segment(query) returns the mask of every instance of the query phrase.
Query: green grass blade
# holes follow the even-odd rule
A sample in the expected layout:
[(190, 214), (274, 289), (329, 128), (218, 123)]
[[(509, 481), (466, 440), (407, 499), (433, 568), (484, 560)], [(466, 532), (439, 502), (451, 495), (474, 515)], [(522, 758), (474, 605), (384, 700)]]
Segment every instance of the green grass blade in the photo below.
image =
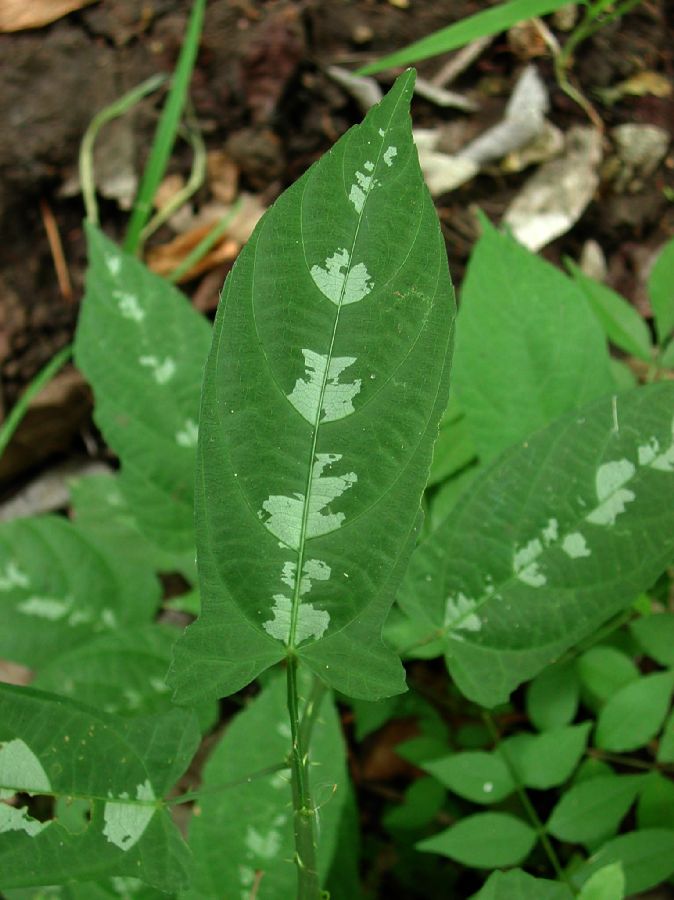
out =
[(141, 240), (141, 234), (151, 212), (153, 198), (164, 174), (174, 145), (181, 117), (185, 104), (196, 57), (204, 18), (205, 0), (195, 0), (189, 20), (185, 37), (169, 92), (155, 135), (150, 155), (143, 174), (123, 245), (125, 250), (130, 253), (136, 252)]
[(520, 21), (550, 13), (565, 5), (566, 0), (511, 0), (498, 6), (465, 18), (373, 63), (359, 69), (357, 74), (368, 75), (396, 66), (403, 66), (456, 49), (478, 38), (500, 33)]

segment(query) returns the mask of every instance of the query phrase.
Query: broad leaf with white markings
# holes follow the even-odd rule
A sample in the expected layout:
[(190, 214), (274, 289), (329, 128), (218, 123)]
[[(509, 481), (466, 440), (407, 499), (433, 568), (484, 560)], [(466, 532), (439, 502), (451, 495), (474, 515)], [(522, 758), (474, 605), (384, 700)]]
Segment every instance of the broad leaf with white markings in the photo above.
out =
[(203, 613), (177, 646), (172, 678), (179, 698), (232, 693), (285, 655), (296, 654), (331, 685), (350, 695), (373, 699), (405, 689), (401, 661), (378, 638), (418, 529), (420, 500), (447, 395), (454, 304), (442, 238), (433, 205), (422, 179), (407, 113), (415, 75), (403, 74), (386, 98), (281, 197), (261, 221), (226, 282), (205, 375), (199, 438), (197, 486), (197, 540)]
[[(193, 714), (176, 709), (164, 715), (134, 720), (119, 719), (42, 691), (0, 685), (0, 799), (0, 821), (0, 889), (43, 884), (50, 885), (111, 875), (134, 876), (166, 892), (185, 886), (189, 853), (161, 800), (183, 772), (197, 747), (199, 734)], [(32, 807), (11, 799), (23, 794), (87, 801), (89, 816), (71, 830), (70, 823), (57, 818), (36, 818)]]
[(470, 487), (442, 525), (416, 550), (398, 598), (405, 611), (428, 625), (428, 641), (442, 640), (449, 670), (465, 695), (489, 707), (507, 699), (510, 692), (631, 602), (639, 592), (648, 588), (674, 556), (674, 385), (657, 384), (598, 401), (574, 414), (569, 414), (502, 455)]

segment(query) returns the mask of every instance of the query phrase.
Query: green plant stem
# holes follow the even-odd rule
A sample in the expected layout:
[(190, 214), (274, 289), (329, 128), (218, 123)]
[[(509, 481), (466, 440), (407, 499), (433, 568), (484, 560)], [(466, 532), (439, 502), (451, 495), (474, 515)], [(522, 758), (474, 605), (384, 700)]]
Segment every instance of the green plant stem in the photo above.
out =
[(79, 172), (86, 217), (93, 225), (98, 225), (98, 209), (96, 199), (93, 154), (94, 145), (99, 132), (106, 123), (124, 114), (146, 96), (159, 88), (168, 79), (164, 74), (153, 76), (128, 92), (108, 106), (98, 112), (92, 119), (84, 134), (80, 147), (79, 158)]
[(168, 94), (154, 138), (148, 161), (145, 167), (123, 245), (125, 252), (133, 253), (137, 251), (143, 230), (150, 215), (154, 196), (164, 174), (174, 145), (196, 59), (203, 22), (205, 6), (205, 0), (194, 0), (184, 40)]
[[(297, 900), (320, 900), (321, 893), (317, 867), (317, 841), (316, 816), (310, 789), (308, 747), (304, 742), (304, 735), (311, 733), (308, 725), (302, 728), (300, 722), (297, 675), (298, 663), (296, 655), (290, 655), (287, 664), (287, 703), (290, 720), (292, 745), (290, 758), (293, 804), (294, 811), (295, 857), (298, 880)], [(310, 723), (313, 717), (309, 715), (304, 721)]]
[(516, 790), (523, 807), (533, 826), (558, 879), (569, 887), (573, 891), (572, 887), (546, 831), (545, 827), (519, 778), (518, 774), (507, 755), (500, 748), (500, 735), (492, 716), (489, 712), (483, 711), (483, 719), (497, 748), (509, 771), (515, 785)]
[(57, 352), (54, 356), (33, 379), (12, 409), (4, 422), (0, 427), (0, 456), (2, 455), (27, 411), (31, 401), (59, 371), (71, 357), (73, 352), (73, 345), (68, 345)]
[(206, 149), (199, 130), (191, 127), (186, 130), (186, 137), (193, 149), (194, 159), (189, 179), (182, 189), (176, 192), (166, 203), (150, 220), (141, 233), (138, 244), (137, 250), (141, 249), (147, 239), (196, 193), (204, 182), (206, 173)]
[(203, 258), (225, 233), (241, 207), (242, 202), (239, 198), (228, 212), (198, 243), (173, 271), (167, 279), (174, 284), (187, 272)]
[(289, 764), (287, 760), (271, 766), (266, 767), (241, 778), (228, 782), (213, 786), (184, 793), (176, 797), (165, 800), (165, 805), (169, 807), (198, 800), (203, 796), (213, 794), (246, 784), (281, 771), (289, 770)]

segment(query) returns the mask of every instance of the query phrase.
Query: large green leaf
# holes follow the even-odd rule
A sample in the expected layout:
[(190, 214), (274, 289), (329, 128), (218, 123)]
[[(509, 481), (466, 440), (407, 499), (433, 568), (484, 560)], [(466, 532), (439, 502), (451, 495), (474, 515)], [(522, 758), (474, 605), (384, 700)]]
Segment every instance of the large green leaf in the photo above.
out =
[(16, 520), (0, 525), (0, 657), (38, 668), (56, 656), (91, 639), (94, 635), (150, 621), (160, 599), (159, 584), (150, 569), (139, 559), (128, 558), (122, 567), (111, 550), (62, 517), (48, 516)]
[(472, 253), (463, 287), (457, 325), (454, 383), (480, 458), (488, 459), (563, 414), (614, 389), (605, 337), (580, 288), (567, 276), (485, 222), (485, 230)]
[[(157, 713), (171, 708), (171, 692), (165, 680), (171, 657), (171, 650), (180, 632), (176, 628), (152, 623), (130, 629), (122, 629), (101, 634), (67, 652), (63, 652), (45, 666), (41, 666), (32, 686), (66, 696), (116, 715), (128, 715), (137, 716)], [(210, 699), (196, 707), (203, 729), (217, 721), (216, 704)]]
[(415, 73), (404, 74), (384, 100), (276, 202), (261, 221), (226, 282), (205, 377), (198, 452), (197, 526), (202, 615), (177, 646), (172, 678), (181, 701), (195, 695), (232, 693), (286, 654), (294, 652), (330, 684), (348, 695), (374, 699), (404, 690), (404, 674), (398, 658), (378, 638), (415, 538), (420, 502), (440, 417), (446, 405), (454, 304), (443, 243), (434, 208), (420, 172), (407, 112)]
[(142, 530), (157, 542), (171, 550), (191, 550), (194, 546), (193, 517), (193, 479), (201, 377), (210, 339), (211, 327), (176, 288), (149, 271), (139, 260), (124, 253), (93, 226), (87, 225), (89, 268), (74, 350), (77, 365), (91, 384), (96, 398), (95, 419), (111, 448), (120, 456), (122, 468), (120, 485)]
[(106, 875), (135, 876), (166, 892), (184, 886), (189, 853), (160, 800), (185, 769), (196, 748), (199, 738), (194, 717), (183, 710), (141, 719), (117, 719), (80, 704), (32, 689), (0, 685), (0, 795), (6, 799), (18, 793), (88, 801), (90, 818), (73, 832), (57, 818), (41, 821), (31, 815), (30, 807), (0, 803), (0, 888), (6, 888), (94, 879)]
[(582, 843), (589, 843), (604, 839), (613, 834), (633, 803), (644, 781), (644, 775), (620, 776), (610, 775), (588, 779), (572, 786), (564, 794), (554, 808), (546, 827), (550, 833), (561, 840)]
[[(293, 821), (289, 770), (250, 779), (252, 775), (286, 760), (290, 750), (290, 731), (285, 703), (285, 678), (281, 675), (276, 677), (248, 707), (231, 722), (222, 739), (212, 753), (204, 770), (199, 812), (190, 823), (189, 843), (194, 853), (190, 898), (214, 898), (249, 896), (255, 884), (259, 885), (255, 896), (261, 900), (271, 900), (295, 896), (296, 868), (288, 863), (293, 857)], [(340, 818), (347, 795), (344, 745), (338, 716), (332, 698), (328, 696), (323, 699), (313, 732), (310, 750), (312, 789), (319, 811), (320, 833), (318, 864), (322, 880), (326, 877), (336, 845)], [(218, 785), (238, 781), (235, 786), (218, 791)]]
[(658, 335), (660, 343), (663, 344), (674, 329), (674, 238), (665, 244), (659, 253), (648, 279), (648, 287)]
[(504, 701), (515, 686), (534, 675), (619, 610), (655, 580), (674, 555), (674, 447), (672, 428), (674, 385), (657, 384), (594, 403), (577, 414), (568, 415), (501, 456), (466, 492), (446, 521), (415, 552), (398, 599), (407, 614), (427, 623), (429, 640), (444, 638), (447, 664), (460, 689), (472, 699), (489, 706)]
[(486, 812), (465, 817), (449, 828), (417, 844), (418, 850), (441, 854), (465, 865), (477, 868), (499, 868), (518, 864), (528, 856), (536, 842), (536, 832), (527, 824), (517, 817), (502, 812)]

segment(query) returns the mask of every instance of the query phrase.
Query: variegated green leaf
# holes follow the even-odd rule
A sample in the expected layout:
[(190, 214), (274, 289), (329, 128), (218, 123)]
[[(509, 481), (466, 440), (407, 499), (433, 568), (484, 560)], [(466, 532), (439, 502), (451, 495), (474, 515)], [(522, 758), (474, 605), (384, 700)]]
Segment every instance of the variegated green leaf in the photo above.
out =
[(60, 697), (31, 689), (0, 685), (0, 797), (7, 800), (19, 793), (88, 802), (88, 819), (49, 818), (44, 821), (34, 817), (28, 805), (0, 803), (0, 888), (92, 880), (107, 875), (135, 877), (167, 892), (185, 886), (189, 853), (161, 800), (185, 769), (196, 748), (199, 738), (194, 717), (182, 710), (136, 720), (118, 719)]
[(518, 684), (534, 675), (648, 588), (674, 556), (674, 385), (657, 384), (597, 402), (561, 419), (504, 454), (474, 481), (442, 525), (415, 552), (398, 600), (407, 614), (427, 623), (427, 641), (444, 640), (447, 666), (463, 693), (486, 706), (504, 701)]
[(404, 690), (403, 670), (397, 657), (380, 640), (381, 627), (415, 539), (420, 502), (440, 417), (447, 402), (453, 302), (443, 242), (433, 205), (422, 178), (411, 134), (408, 110), (414, 75), (406, 72), (383, 101), (279, 199), (261, 221), (226, 282), (205, 375), (198, 453), (197, 536), (203, 614), (178, 643), (172, 677), (179, 698), (232, 693), (286, 654), (296, 654), (331, 685), (350, 695), (372, 699)]

